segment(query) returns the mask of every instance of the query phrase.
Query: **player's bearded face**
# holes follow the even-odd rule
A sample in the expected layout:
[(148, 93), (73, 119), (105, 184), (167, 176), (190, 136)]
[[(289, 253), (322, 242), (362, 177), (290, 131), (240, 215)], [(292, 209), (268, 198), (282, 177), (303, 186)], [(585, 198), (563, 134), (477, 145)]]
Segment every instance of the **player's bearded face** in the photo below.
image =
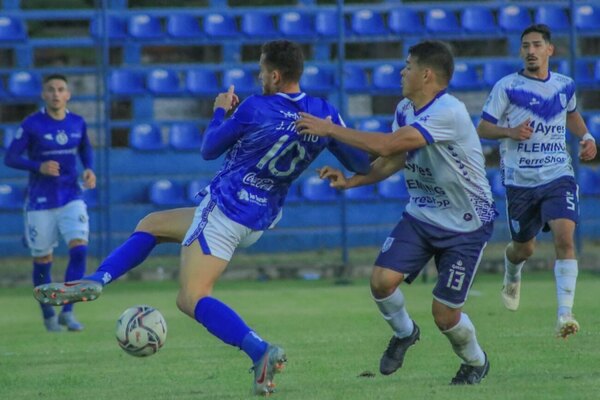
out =
[(523, 37), (521, 42), (520, 55), (524, 62), (526, 71), (534, 73), (542, 69), (548, 69), (548, 61), (553, 52), (553, 47), (551, 43), (546, 42), (541, 34), (537, 32), (531, 32)]
[(267, 95), (276, 93), (277, 89), (273, 81), (272, 76), (272, 72), (265, 63), (264, 59), (264, 55), (261, 55), (260, 63), (260, 67), (259, 80), (261, 81), (263, 94)]

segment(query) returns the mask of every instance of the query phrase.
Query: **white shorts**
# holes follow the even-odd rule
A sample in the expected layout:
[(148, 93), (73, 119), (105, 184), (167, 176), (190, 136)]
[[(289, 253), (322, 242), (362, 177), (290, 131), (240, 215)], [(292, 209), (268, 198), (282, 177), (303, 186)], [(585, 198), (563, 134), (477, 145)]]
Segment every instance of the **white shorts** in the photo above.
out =
[(197, 238), (204, 254), (211, 255), (230, 262), (236, 247), (248, 247), (255, 243), (262, 235), (264, 231), (255, 231), (230, 219), (219, 209), (214, 201), (212, 201), (210, 194), (207, 194), (196, 208), (194, 218), (181, 245), (188, 246), (192, 245)]
[(52, 209), (31, 211), (25, 212), (25, 238), (29, 248), (33, 257), (40, 257), (52, 254), (53, 250), (58, 244), (58, 236), (61, 235), (67, 244), (71, 241), (76, 239), (83, 240), (87, 242), (89, 237), (89, 218), (87, 212), (87, 206), (83, 200), (74, 200), (61, 207)]

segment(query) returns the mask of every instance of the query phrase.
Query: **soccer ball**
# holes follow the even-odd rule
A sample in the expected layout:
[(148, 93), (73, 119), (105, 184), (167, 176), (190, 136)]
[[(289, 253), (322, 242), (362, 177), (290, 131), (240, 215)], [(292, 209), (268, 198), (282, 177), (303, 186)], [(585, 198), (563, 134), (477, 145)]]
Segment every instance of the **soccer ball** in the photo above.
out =
[(154, 354), (164, 345), (167, 335), (167, 326), (164, 318), (158, 310), (148, 305), (138, 305), (127, 309), (122, 313), (117, 322), (116, 329), (116, 336), (119, 346), (128, 354), (138, 357), (146, 357)]

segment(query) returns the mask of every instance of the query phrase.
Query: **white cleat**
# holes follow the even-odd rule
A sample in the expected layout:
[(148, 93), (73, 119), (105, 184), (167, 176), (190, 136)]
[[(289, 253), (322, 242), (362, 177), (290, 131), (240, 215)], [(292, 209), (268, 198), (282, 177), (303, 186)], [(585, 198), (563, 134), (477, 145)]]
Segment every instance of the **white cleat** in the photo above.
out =
[(556, 333), (557, 337), (560, 337), (564, 339), (568, 338), (568, 336), (576, 334), (580, 328), (579, 323), (575, 319), (572, 314), (565, 314), (558, 317), (556, 328)]
[(518, 309), (520, 300), (520, 289), (521, 281), (516, 281), (518, 282), (505, 283), (501, 291), (501, 295), (503, 303), (506, 308), (511, 311), (515, 311)]

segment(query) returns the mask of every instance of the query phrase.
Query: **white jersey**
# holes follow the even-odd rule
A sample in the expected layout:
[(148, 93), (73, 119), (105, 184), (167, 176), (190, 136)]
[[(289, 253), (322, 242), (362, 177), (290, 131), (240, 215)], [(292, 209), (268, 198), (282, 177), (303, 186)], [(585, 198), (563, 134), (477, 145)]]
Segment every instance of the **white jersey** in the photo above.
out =
[(517, 141), (508, 138), (500, 140), (500, 153), (504, 185), (524, 187), (537, 187), (563, 176), (574, 176), (571, 161), (566, 145), (566, 113), (575, 111), (576, 107), (575, 85), (573, 79), (557, 73), (550, 73), (546, 81), (524, 76), (520, 71), (506, 76), (495, 84), (484, 106), (482, 119), (502, 127), (514, 127), (529, 119), (534, 132), (529, 140)]
[(486, 177), (484, 158), (479, 138), (465, 105), (453, 96), (442, 91), (427, 105), (415, 112), (412, 102), (405, 98), (398, 104), (393, 125), (394, 130), (405, 125), (409, 125), (419, 130), (427, 141), (428, 145), (408, 153), (404, 171), (406, 183), (410, 198), (405, 211), (417, 219), (449, 231), (464, 232), (475, 231), (485, 223), (493, 221), (496, 214), (489, 183)]

